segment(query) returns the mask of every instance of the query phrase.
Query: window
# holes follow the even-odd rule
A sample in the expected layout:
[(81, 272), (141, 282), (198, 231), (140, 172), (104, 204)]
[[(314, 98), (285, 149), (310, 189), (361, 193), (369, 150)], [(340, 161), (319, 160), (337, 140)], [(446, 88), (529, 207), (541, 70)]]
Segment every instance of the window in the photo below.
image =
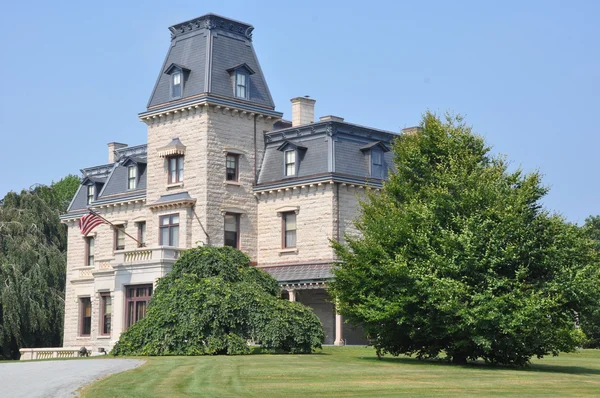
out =
[(173, 214), (160, 217), (160, 245), (165, 246), (170, 246), (179, 247), (179, 214)]
[(124, 225), (115, 225), (114, 236), (114, 250), (124, 250), (125, 248), (125, 238)]
[(87, 186), (87, 203), (88, 205), (92, 203), (92, 202), (95, 198), (95, 187), (93, 184)]
[(293, 150), (289, 150), (284, 152), (285, 160), (285, 176), (295, 176), (296, 172), (296, 152)]
[(138, 225), (138, 239), (140, 246), (141, 247), (145, 246), (146, 242), (146, 222), (138, 222), (137, 227)]
[(88, 266), (94, 266), (95, 248), (95, 238), (93, 237), (86, 237), (85, 240), (86, 245), (85, 250), (85, 264)]
[(239, 214), (230, 213), (226, 213), (224, 217), (224, 245), (229, 246), (235, 248), (239, 248), (239, 242), (240, 218)]
[(172, 97), (174, 98), (178, 98), (182, 96), (182, 75), (181, 71), (176, 71), (172, 73)]
[(145, 317), (148, 304), (152, 295), (153, 288), (152, 285), (140, 285), (136, 286), (128, 286), (126, 290), (126, 327), (128, 328)]
[(381, 150), (377, 149), (371, 149), (371, 176), (377, 178), (383, 178), (383, 154)]
[(90, 297), (84, 297), (79, 300), (80, 323), (79, 336), (90, 336), (91, 332), (91, 301)]
[(226, 156), (226, 181), (238, 181), (239, 175), (239, 161), (238, 163), (239, 156), (235, 154), (229, 154), (229, 152)]
[(248, 76), (243, 72), (238, 70), (235, 75), (236, 85), (236, 97), (244, 99), (248, 99), (248, 86), (247, 84), (248, 80)]
[(183, 167), (184, 159), (182, 155), (177, 157), (172, 157), (168, 158), (169, 176), (168, 183), (178, 183), (183, 181)]
[(296, 248), (296, 212), (287, 212), (282, 214), (283, 228), (284, 235), (283, 238), (283, 248)]
[(130, 189), (134, 189), (136, 188), (137, 176), (137, 166), (129, 166), (128, 169), (128, 179), (127, 188)]
[(110, 335), (111, 331), (112, 309), (112, 299), (109, 293), (102, 293), (100, 297), (100, 332), (101, 335)]

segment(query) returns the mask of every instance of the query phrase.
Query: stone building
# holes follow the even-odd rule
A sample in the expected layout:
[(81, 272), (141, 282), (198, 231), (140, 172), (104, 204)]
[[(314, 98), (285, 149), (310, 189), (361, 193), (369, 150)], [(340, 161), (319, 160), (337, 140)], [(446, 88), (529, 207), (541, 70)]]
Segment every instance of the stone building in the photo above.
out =
[[(343, 239), (345, 233), (354, 233), (352, 221), (357, 214), (358, 200), (367, 188), (378, 189), (386, 177), (391, 160), (390, 146), (394, 133), (348, 123), (339, 117), (326, 116), (314, 121), (314, 99), (302, 97), (292, 99), (292, 122), (287, 121), (277, 112), (253, 47), (251, 25), (211, 14), (169, 27), (171, 43), (146, 109), (138, 116), (148, 129), (147, 144), (133, 146), (114, 142), (109, 144), (107, 164), (82, 169), (82, 183), (62, 220), (68, 225), (68, 260), (65, 311), (64, 346), (110, 349), (125, 329), (144, 316), (155, 282), (170, 271), (181, 251), (199, 245), (231, 245), (247, 253), (255, 266), (261, 267), (279, 280), (284, 297), (310, 305), (321, 319), (326, 333), (326, 344), (359, 344), (365, 341), (361, 333), (343, 324), (324, 288), (331, 277), (336, 258), (329, 239)], [(77, 222), (91, 209), (119, 228), (103, 223), (84, 237)]]

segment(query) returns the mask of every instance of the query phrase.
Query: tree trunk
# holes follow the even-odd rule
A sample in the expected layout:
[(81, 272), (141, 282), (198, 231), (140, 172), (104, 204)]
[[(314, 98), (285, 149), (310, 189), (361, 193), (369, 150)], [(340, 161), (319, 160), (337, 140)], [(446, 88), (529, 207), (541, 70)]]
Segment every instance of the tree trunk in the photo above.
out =
[(467, 355), (462, 353), (457, 353), (452, 356), (452, 363), (456, 364), (457, 365), (466, 365), (467, 363)]

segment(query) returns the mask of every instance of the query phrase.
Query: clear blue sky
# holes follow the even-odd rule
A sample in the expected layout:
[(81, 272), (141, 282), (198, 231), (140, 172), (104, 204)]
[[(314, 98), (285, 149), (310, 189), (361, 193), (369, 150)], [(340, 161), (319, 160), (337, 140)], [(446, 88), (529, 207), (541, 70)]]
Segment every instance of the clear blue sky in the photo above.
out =
[(582, 222), (589, 214), (600, 214), (598, 110), (600, 90), (600, 2), (594, 1), (277, 1), (104, 1), (99, 2), (75, 1), (45, 2), (5, 2), (0, 12), (0, 77), (0, 131), (3, 165), (0, 175), (0, 196), (39, 183), (47, 184), (83, 167), (106, 163), (108, 142), (146, 143), (146, 128), (136, 117), (145, 107), (170, 42), (167, 26), (211, 12), (254, 24), (254, 45), (279, 111), (290, 117), (290, 98), (306, 94), (316, 99), (316, 115), (335, 114), (348, 121), (394, 131), (417, 124), (424, 110), (459, 112), (499, 153), (506, 154), (514, 166), (529, 171), (540, 170), (551, 190), (544, 204), (575, 222)]

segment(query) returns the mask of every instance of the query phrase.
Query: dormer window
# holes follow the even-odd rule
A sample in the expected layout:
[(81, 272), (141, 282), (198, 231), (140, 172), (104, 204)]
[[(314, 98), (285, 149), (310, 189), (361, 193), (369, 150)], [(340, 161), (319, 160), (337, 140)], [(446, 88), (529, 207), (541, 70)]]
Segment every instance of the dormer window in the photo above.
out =
[(384, 153), (390, 150), (384, 143), (380, 141), (376, 141), (368, 144), (360, 148), (365, 155), (368, 159), (369, 173), (371, 177), (379, 179), (385, 179), (385, 162)]
[(298, 142), (286, 141), (278, 147), (279, 151), (283, 152), (283, 173), (284, 177), (294, 177), (298, 175), (299, 169), (300, 164), (305, 153), (307, 149), (306, 147), (302, 146)]
[(172, 74), (172, 96), (173, 98), (177, 98), (181, 97), (182, 93), (182, 76), (181, 71), (177, 71)]
[(296, 151), (294, 150), (288, 150), (284, 152), (285, 160), (285, 176), (295, 176), (296, 174)]
[(248, 98), (247, 94), (248, 90), (247, 89), (247, 81), (248, 81), (246, 73), (245, 73), (240, 70), (239, 70), (237, 71), (236, 72), (236, 97), (244, 99)]
[(181, 98), (183, 95), (183, 93), (185, 78), (189, 73), (189, 69), (177, 64), (173, 63), (163, 72), (170, 75), (171, 97), (173, 99)]
[(376, 178), (383, 179), (383, 152), (379, 149), (373, 148), (371, 151), (371, 176)]
[(250, 75), (256, 73), (246, 63), (242, 63), (226, 70), (228, 71), (232, 77), (234, 87), (233, 88), (233, 93), (236, 98), (245, 99), (250, 99)]
[(94, 184), (92, 184), (87, 186), (87, 204), (90, 205), (93, 201), (95, 198), (95, 188)]
[(137, 166), (132, 165), (128, 167), (128, 172), (127, 189), (132, 190), (136, 188), (137, 182)]

